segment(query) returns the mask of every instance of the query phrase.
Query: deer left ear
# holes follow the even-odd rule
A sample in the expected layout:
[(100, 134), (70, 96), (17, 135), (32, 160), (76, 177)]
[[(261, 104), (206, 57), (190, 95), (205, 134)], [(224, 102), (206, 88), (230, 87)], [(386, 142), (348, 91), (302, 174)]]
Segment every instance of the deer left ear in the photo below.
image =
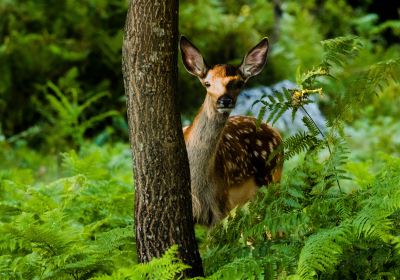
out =
[(239, 69), (243, 76), (247, 79), (260, 73), (265, 65), (266, 63), (267, 55), (269, 47), (268, 39), (266, 38), (265, 38), (260, 42), (251, 50), (250, 50), (244, 58), (240, 66), (239, 65)]
[(200, 78), (204, 78), (207, 72), (207, 66), (199, 50), (187, 39), (183, 36), (182, 36), (180, 40), (180, 45), (183, 63), (187, 71), (192, 74), (199, 77)]

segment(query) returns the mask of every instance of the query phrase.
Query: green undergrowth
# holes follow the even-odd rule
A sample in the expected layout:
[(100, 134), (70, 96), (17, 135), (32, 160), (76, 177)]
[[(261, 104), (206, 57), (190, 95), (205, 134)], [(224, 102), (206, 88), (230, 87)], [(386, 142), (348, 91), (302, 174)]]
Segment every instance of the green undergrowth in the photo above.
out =
[(233, 211), (226, 220), (212, 231), (207, 242), (207, 250), (203, 258), (209, 275), (213, 273), (212, 279), (310, 279), (318, 277), (320, 279), (395, 279), (400, 276), (400, 241), (399, 236), (400, 210), (400, 159), (388, 156), (382, 157), (382, 168), (374, 174), (360, 170), (350, 174), (351, 188), (341, 192), (335, 184), (325, 184), (330, 181), (326, 176), (326, 166), (315, 160), (315, 156), (311, 153), (298, 160), (297, 167), (287, 172), (282, 183), (260, 191), (255, 201)]
[[(328, 176), (326, 166), (315, 153), (311, 152), (296, 157), (287, 162), (282, 184), (261, 189), (254, 201), (232, 211), (229, 217), (216, 227), (205, 238), (203, 228), (197, 231), (208, 279), (307, 279), (318, 276), (323, 279), (369, 279), (399, 276), (400, 260), (399, 256), (400, 194), (400, 159), (383, 153), (376, 157), (379, 162), (379, 170), (371, 172), (377, 166), (370, 161), (346, 161), (343, 168), (348, 171), (349, 180), (342, 186), (345, 190), (341, 192)], [(65, 177), (45, 183), (32, 179), (24, 181), (27, 171), (5, 170), (1, 171), (1, 201), (0, 274), (3, 279), (171, 279), (186, 267), (176, 258), (176, 247), (172, 248), (165, 257), (145, 265), (136, 265), (132, 218), (133, 195), (129, 153), (126, 145), (117, 145), (117, 148), (105, 147), (90, 147), (78, 154), (74, 151), (64, 154), (61, 169)]]
[[(36, 171), (28, 166), (22, 169), (12, 168), (0, 170), (0, 279), (87, 279), (98, 275), (111, 273), (116, 267), (129, 267), (135, 263), (135, 254), (133, 234), (133, 197), (130, 155), (126, 145), (119, 144), (113, 147), (101, 147), (92, 146), (82, 149), (78, 156), (74, 150), (63, 154), (59, 171), (61, 178), (42, 182), (35, 177)], [(42, 170), (48, 165), (58, 165), (56, 160), (42, 159)], [(39, 162), (33, 152), (27, 154), (35, 164)]]

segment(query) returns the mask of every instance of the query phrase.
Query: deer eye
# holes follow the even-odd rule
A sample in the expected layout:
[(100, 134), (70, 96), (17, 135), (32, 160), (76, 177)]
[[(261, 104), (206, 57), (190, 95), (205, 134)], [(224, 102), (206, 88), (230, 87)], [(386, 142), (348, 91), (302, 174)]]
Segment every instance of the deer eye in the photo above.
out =
[(204, 83), (205, 87), (210, 87), (210, 83), (208, 82), (206, 82)]

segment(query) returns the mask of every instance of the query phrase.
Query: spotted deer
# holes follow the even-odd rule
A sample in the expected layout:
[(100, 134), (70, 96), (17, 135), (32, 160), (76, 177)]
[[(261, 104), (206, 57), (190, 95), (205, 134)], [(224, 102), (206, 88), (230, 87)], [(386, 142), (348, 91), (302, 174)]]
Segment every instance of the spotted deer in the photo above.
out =
[[(260, 186), (279, 181), (281, 176), (283, 161), (283, 153), (273, 153), (282, 141), (280, 133), (269, 125), (264, 123), (257, 127), (255, 118), (246, 116), (228, 117), (235, 105), (237, 97), (249, 78), (260, 73), (266, 63), (266, 59), (269, 46), (267, 38), (265, 38), (246, 54), (239, 67), (220, 63), (209, 68), (198, 49), (189, 40), (182, 36), (180, 42), (180, 46), (183, 63), (187, 71), (198, 78), (207, 91), (205, 99), (192, 124), (183, 128), (184, 137), (189, 159), (191, 177), (193, 212), (195, 221), (208, 226), (212, 226), (223, 218), (233, 208), (244, 203), (254, 196)], [(271, 160), (270, 154), (274, 155)]]

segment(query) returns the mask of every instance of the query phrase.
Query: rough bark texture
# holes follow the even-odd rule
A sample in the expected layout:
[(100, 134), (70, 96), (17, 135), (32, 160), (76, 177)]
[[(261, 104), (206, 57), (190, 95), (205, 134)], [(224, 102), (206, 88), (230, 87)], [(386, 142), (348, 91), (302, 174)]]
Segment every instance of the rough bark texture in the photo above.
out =
[(148, 262), (154, 257), (160, 257), (172, 244), (178, 244), (180, 248), (180, 256), (184, 262), (190, 265), (193, 269), (187, 271), (187, 276), (198, 276), (203, 275), (203, 271), (197, 245), (194, 234), (191, 202), (189, 165), (182, 132), (179, 115), (176, 104), (177, 82), (178, 6), (178, 0), (132, 0), (128, 10), (123, 47), (123, 70), (128, 112), (128, 120), (130, 132), (130, 139), (134, 163), (135, 185), (135, 216), (137, 253), (141, 262)]

